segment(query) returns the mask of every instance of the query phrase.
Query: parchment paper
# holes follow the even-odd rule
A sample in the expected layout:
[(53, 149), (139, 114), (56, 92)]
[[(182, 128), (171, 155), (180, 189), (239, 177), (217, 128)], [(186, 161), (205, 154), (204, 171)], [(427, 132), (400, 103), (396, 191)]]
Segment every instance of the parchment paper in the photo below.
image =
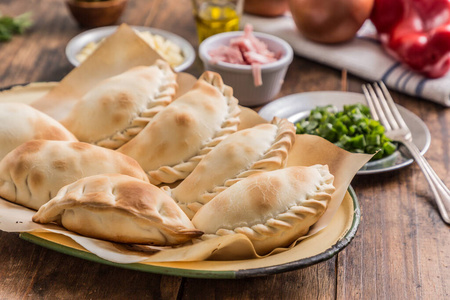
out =
[[(106, 260), (121, 263), (178, 261), (196, 261), (209, 259), (218, 260), (230, 260), (262, 257), (255, 253), (253, 246), (246, 236), (239, 234), (225, 236), (205, 241), (196, 241), (192, 244), (180, 246), (175, 248), (120, 245), (105, 241), (84, 237), (53, 224), (45, 225), (38, 224), (31, 221), (34, 211), (9, 202), (0, 198), (0, 230), (11, 232), (53, 232), (67, 236), (89, 251)], [(48, 93), (36, 100), (25, 99), (26, 102), (59, 120), (63, 119), (76, 101), (103, 79), (116, 75), (132, 67), (139, 65), (150, 65), (158, 58), (157, 54), (137, 37), (135, 33), (126, 25), (121, 25), (117, 32), (104, 42), (92, 56), (66, 76), (61, 82), (51, 89)], [(370, 159), (372, 155), (352, 154), (339, 148), (320, 137), (305, 135), (297, 135), (295, 143), (290, 152), (288, 166), (300, 165), (307, 166), (315, 164), (327, 164), (335, 178), (335, 183), (336, 190), (326, 212), (311, 229), (307, 236), (313, 235), (328, 225), (343, 198), (352, 179), (358, 170)], [(240, 129), (248, 128), (266, 121), (251, 109), (242, 107)], [(187, 91), (196, 80), (193, 76), (183, 73), (179, 73), (179, 96)], [(290, 248), (275, 249), (271, 254), (285, 251)], [(11, 99), (12, 90), (7, 95)], [(298, 241), (306, 238), (301, 236)], [(297, 242), (289, 246), (294, 247)], [(24, 101), (22, 96), (19, 101)]]
[(75, 102), (102, 80), (121, 73), (135, 66), (144, 65), (150, 65), (161, 56), (139, 37), (134, 32), (132, 28), (126, 24), (122, 24), (114, 34), (105, 39), (101, 46), (95, 51), (78, 67), (74, 69), (67, 75), (63, 78), (59, 84), (43, 97), (32, 103), (32, 106), (46, 113), (60, 122), (66, 115)]

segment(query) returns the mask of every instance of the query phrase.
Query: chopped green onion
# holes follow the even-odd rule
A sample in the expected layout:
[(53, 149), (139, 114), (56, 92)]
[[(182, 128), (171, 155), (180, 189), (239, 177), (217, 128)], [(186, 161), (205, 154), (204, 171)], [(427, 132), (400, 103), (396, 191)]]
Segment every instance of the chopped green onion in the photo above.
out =
[(32, 13), (28, 12), (15, 17), (7, 16), (3, 16), (0, 12), (0, 42), (4, 42), (8, 41), (12, 39), (13, 35), (18, 34), (23, 34), (27, 28), (28, 28), (32, 25), (31, 14)]
[(356, 153), (362, 153), (375, 154), (372, 160), (379, 159), (392, 154), (396, 151), (397, 147), (390, 139), (385, 136), (385, 129), (378, 121), (371, 119), (370, 110), (366, 105), (360, 104), (344, 105), (343, 111), (338, 111), (337, 108), (331, 105), (317, 107), (311, 111), (309, 117), (296, 123), (296, 129), (298, 134), (309, 134), (318, 135), (328, 140), (338, 146), (348, 151)]

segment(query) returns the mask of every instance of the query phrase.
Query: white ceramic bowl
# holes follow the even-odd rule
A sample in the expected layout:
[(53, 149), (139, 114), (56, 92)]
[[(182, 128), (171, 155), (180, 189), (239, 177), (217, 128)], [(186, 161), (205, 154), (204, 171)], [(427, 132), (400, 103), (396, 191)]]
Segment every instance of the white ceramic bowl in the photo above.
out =
[(257, 87), (254, 84), (254, 80), (251, 66), (221, 62), (212, 63), (209, 52), (223, 45), (229, 46), (230, 40), (243, 35), (244, 31), (235, 31), (233, 32), (219, 33), (204, 40), (199, 47), (199, 58), (203, 61), (205, 69), (219, 73), (222, 76), (224, 83), (232, 87), (235, 95), (241, 105), (250, 107), (262, 105), (274, 99), (279, 92), (283, 83), (286, 72), (293, 58), (293, 51), (291, 46), (285, 41), (272, 35), (256, 32), (252, 34), (267, 45), (269, 50), (275, 53), (281, 53), (280, 59), (275, 62), (261, 65), (261, 71), (262, 85)]
[[(81, 63), (76, 59), (76, 55), (90, 42), (98, 42), (104, 38), (112, 34), (117, 30), (118, 26), (105, 26), (89, 30), (83, 32), (71, 39), (67, 45), (65, 50), (67, 58), (72, 65), (77, 66)], [(184, 61), (173, 69), (177, 72), (181, 72), (191, 66), (195, 59), (196, 55), (195, 50), (189, 42), (180, 36), (167, 31), (155, 28), (139, 26), (132, 26), (133, 29), (140, 31), (148, 31), (153, 34), (162, 36), (166, 39), (170, 40), (179, 46), (183, 53)]]

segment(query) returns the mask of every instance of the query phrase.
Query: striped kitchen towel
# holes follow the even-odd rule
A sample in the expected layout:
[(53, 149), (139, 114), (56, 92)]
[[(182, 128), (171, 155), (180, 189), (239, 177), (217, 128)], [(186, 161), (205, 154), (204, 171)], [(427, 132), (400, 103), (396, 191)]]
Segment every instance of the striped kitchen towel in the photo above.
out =
[(312, 42), (301, 36), (296, 27), (294, 22), (289, 14), (276, 18), (266, 18), (245, 14), (241, 21), (242, 26), (248, 23), (253, 25), (255, 31), (276, 35), (289, 43), (297, 55), (307, 58), (338, 69), (345, 69), (350, 73), (371, 82), (382, 80), (391, 89), (435, 102), (448, 107), (450, 106), (450, 73), (443, 77), (436, 79), (429, 79), (407, 68), (386, 53), (377, 39), (375, 29), (370, 21), (366, 21), (358, 33), (356, 38), (349, 42), (335, 45), (329, 45)]

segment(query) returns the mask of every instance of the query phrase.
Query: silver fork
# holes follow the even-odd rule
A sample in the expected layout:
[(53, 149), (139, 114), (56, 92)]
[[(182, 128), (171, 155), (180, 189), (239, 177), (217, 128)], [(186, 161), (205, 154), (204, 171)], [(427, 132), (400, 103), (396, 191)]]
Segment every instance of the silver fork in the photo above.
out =
[(386, 128), (385, 135), (395, 141), (402, 143), (408, 150), (416, 162), (422, 170), (429, 184), (434, 195), (435, 200), (441, 216), (445, 223), (450, 224), (450, 219), (449, 215), (450, 209), (450, 191), (445, 185), (422, 155), (417, 147), (412, 141), (412, 136), (410, 130), (404, 121), (386, 87), (383, 82), (379, 82), (372, 85), (368, 84), (362, 85), (362, 88), (369, 106), (373, 118), (379, 121)]

